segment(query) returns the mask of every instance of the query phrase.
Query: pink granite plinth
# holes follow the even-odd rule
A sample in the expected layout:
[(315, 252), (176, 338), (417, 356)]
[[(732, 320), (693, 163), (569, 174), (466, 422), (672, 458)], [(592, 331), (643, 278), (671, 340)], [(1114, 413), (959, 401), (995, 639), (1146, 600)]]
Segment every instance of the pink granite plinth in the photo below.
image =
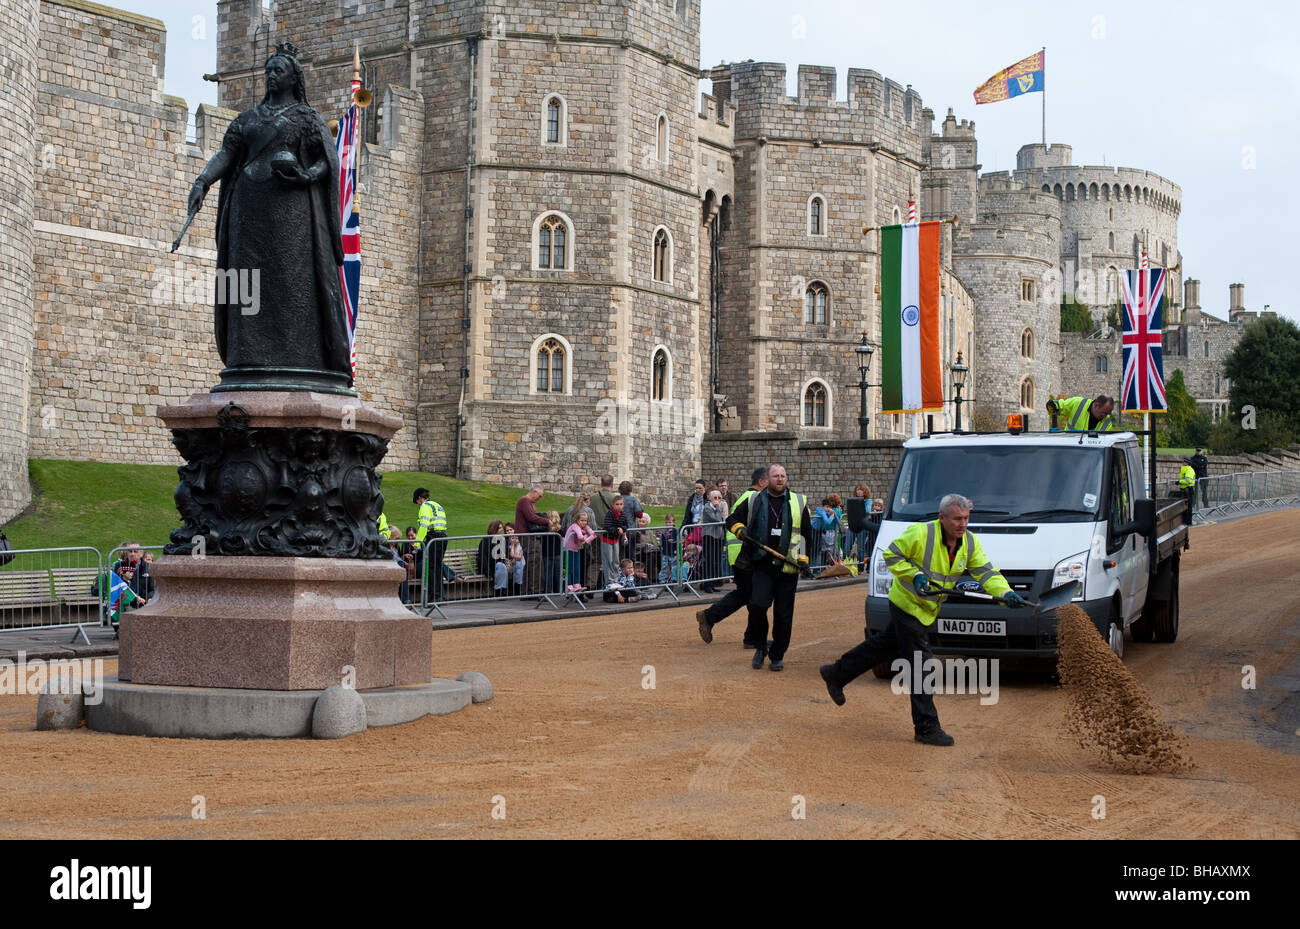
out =
[(403, 423), (400, 418), (376, 409), (358, 399), (339, 395), (313, 392), (265, 391), (231, 391), (218, 394), (206, 393), (194, 394), (185, 402), (176, 406), (166, 406), (158, 408), (158, 415), (170, 429), (217, 428), (219, 414), (229, 403), (241, 407), (249, 416), (248, 428), (321, 428), (371, 434), (390, 440)]
[(119, 678), (135, 683), (275, 690), (318, 690), (343, 682), (350, 666), (358, 690), (428, 682), (431, 676), (432, 641), (429, 620), (407, 610), (396, 594), (405, 572), (392, 561), (281, 557), (194, 557), (166, 556), (151, 568), (160, 595), (143, 609), (123, 612), (120, 629)]

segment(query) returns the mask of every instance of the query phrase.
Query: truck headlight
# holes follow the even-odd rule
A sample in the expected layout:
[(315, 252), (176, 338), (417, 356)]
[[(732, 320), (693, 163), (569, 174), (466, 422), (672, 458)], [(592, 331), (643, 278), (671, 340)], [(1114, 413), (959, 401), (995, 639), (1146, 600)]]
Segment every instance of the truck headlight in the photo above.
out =
[(875, 596), (887, 597), (894, 577), (882, 557), (876, 560), (874, 568), (875, 572), (873, 580), (873, 592)]
[(1060, 561), (1054, 568), (1051, 586), (1052, 589), (1074, 582), (1078, 584), (1076, 598), (1082, 596), (1082, 586), (1086, 576), (1089, 552), (1083, 551)]

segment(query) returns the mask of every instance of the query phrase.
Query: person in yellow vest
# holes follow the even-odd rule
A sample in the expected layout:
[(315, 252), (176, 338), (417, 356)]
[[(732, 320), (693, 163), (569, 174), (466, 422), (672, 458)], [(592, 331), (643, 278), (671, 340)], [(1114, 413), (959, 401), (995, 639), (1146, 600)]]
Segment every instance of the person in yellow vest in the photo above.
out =
[[(744, 556), (744, 545), (738, 542), (734, 557), (728, 553), (733, 568), (734, 588), (707, 608), (696, 613), (699, 634), (706, 644), (712, 643), (712, 627), (750, 602), (752, 591), (752, 563), (750, 558)], [(767, 487), (767, 467), (759, 467), (753, 471), (751, 486), (738, 497), (729, 515), (735, 516), (736, 508)], [(752, 649), (760, 648), (761, 642), (750, 642), (747, 628), (744, 647)], [(729, 529), (728, 538), (735, 538), (734, 534)], [(726, 521), (730, 524), (736, 523), (733, 518)]]
[(386, 514), (381, 511), (381, 513), (377, 522), (377, 531), (381, 538), (386, 540), (390, 537), (389, 525)]
[(419, 506), (418, 517), (417, 544), (422, 546), (428, 538), (429, 544), (425, 550), (427, 555), (424, 560), (425, 582), (433, 582), (434, 600), (441, 600), (443, 596), (443, 579), (442, 563), (446, 547), (447, 525), (445, 510), (437, 503), (432, 501), (428, 490), (422, 487), (415, 490), (412, 501)]
[[(799, 575), (808, 569), (808, 555), (813, 541), (810, 516), (804, 496), (789, 490), (786, 469), (778, 463), (767, 468), (767, 487), (737, 505), (728, 518), (729, 529), (745, 544), (736, 566), (738, 574), (744, 559), (751, 572), (751, 594), (748, 606), (749, 619), (745, 637), (755, 650), (751, 667), (761, 670), (765, 658), (770, 658), (771, 671), (783, 671), (783, 658), (791, 639), (795, 596)], [(760, 544), (779, 552), (795, 563), (774, 557), (763, 550)], [(768, 643), (768, 606), (772, 608), (772, 641)]]
[(1114, 399), (1106, 395), (1100, 395), (1093, 399), (1087, 400), (1081, 396), (1058, 400), (1049, 400), (1046, 407), (1050, 418), (1055, 412), (1057, 428), (1069, 431), (1118, 431), (1119, 427), (1112, 415), (1114, 408)]
[(1196, 491), (1197, 477), (1195, 470), (1189, 459), (1185, 459), (1180, 469), (1178, 483), (1181, 495), (1186, 498), (1188, 510), (1187, 521), (1190, 526), (1192, 517)]
[[(1001, 597), (1004, 604), (1015, 609), (1026, 604), (989, 562), (977, 538), (967, 529), (972, 502), (961, 494), (948, 494), (940, 502), (938, 520), (911, 524), (885, 551), (884, 559), (894, 576), (889, 595), (890, 622), (886, 629), (872, 634), (834, 663), (822, 666), (819, 670), (834, 703), (844, 705), (843, 686), (879, 663), (899, 658), (924, 666), (933, 656), (928, 643), (928, 630), (934, 623), (946, 593), (967, 573), (988, 593)], [(932, 694), (912, 692), (910, 700), (916, 741), (944, 747), (954, 744), (954, 738), (941, 729)]]

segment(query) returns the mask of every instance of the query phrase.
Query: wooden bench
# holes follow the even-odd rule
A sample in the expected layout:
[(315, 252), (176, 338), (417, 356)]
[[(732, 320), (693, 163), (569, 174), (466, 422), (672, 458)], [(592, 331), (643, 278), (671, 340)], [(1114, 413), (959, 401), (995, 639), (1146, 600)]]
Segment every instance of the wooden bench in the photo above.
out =
[[(455, 581), (443, 581), (443, 601), (473, 599), (491, 596), (491, 579), (477, 572), (477, 547), (468, 549), (445, 549), (443, 556), (443, 563), (462, 579)], [(421, 601), (422, 579), (418, 574), (408, 580), (408, 596), (413, 604), (417, 604)]]
[(442, 560), (461, 580), (443, 582), (444, 601), (483, 598), (490, 597), (492, 592), (492, 580), (486, 576), (478, 573), (477, 566), (477, 548), (468, 549), (446, 549)]
[(100, 622), (100, 598), (91, 592), (98, 572), (93, 568), (47, 568), (34, 571), (0, 571), (0, 628), (27, 626)]

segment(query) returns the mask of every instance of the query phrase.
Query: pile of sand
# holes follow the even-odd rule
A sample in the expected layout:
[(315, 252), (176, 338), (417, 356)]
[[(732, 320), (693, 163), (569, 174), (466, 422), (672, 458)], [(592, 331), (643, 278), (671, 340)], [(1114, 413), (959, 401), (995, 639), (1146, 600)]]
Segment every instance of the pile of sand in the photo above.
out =
[(1058, 671), (1069, 701), (1065, 726), (1085, 749), (1098, 751), (1106, 763), (1129, 773), (1189, 771), (1195, 765), (1184, 753), (1178, 735), (1166, 724), (1142, 687), (1109, 647), (1087, 615), (1077, 605), (1067, 605), (1057, 610), (1059, 647)]

